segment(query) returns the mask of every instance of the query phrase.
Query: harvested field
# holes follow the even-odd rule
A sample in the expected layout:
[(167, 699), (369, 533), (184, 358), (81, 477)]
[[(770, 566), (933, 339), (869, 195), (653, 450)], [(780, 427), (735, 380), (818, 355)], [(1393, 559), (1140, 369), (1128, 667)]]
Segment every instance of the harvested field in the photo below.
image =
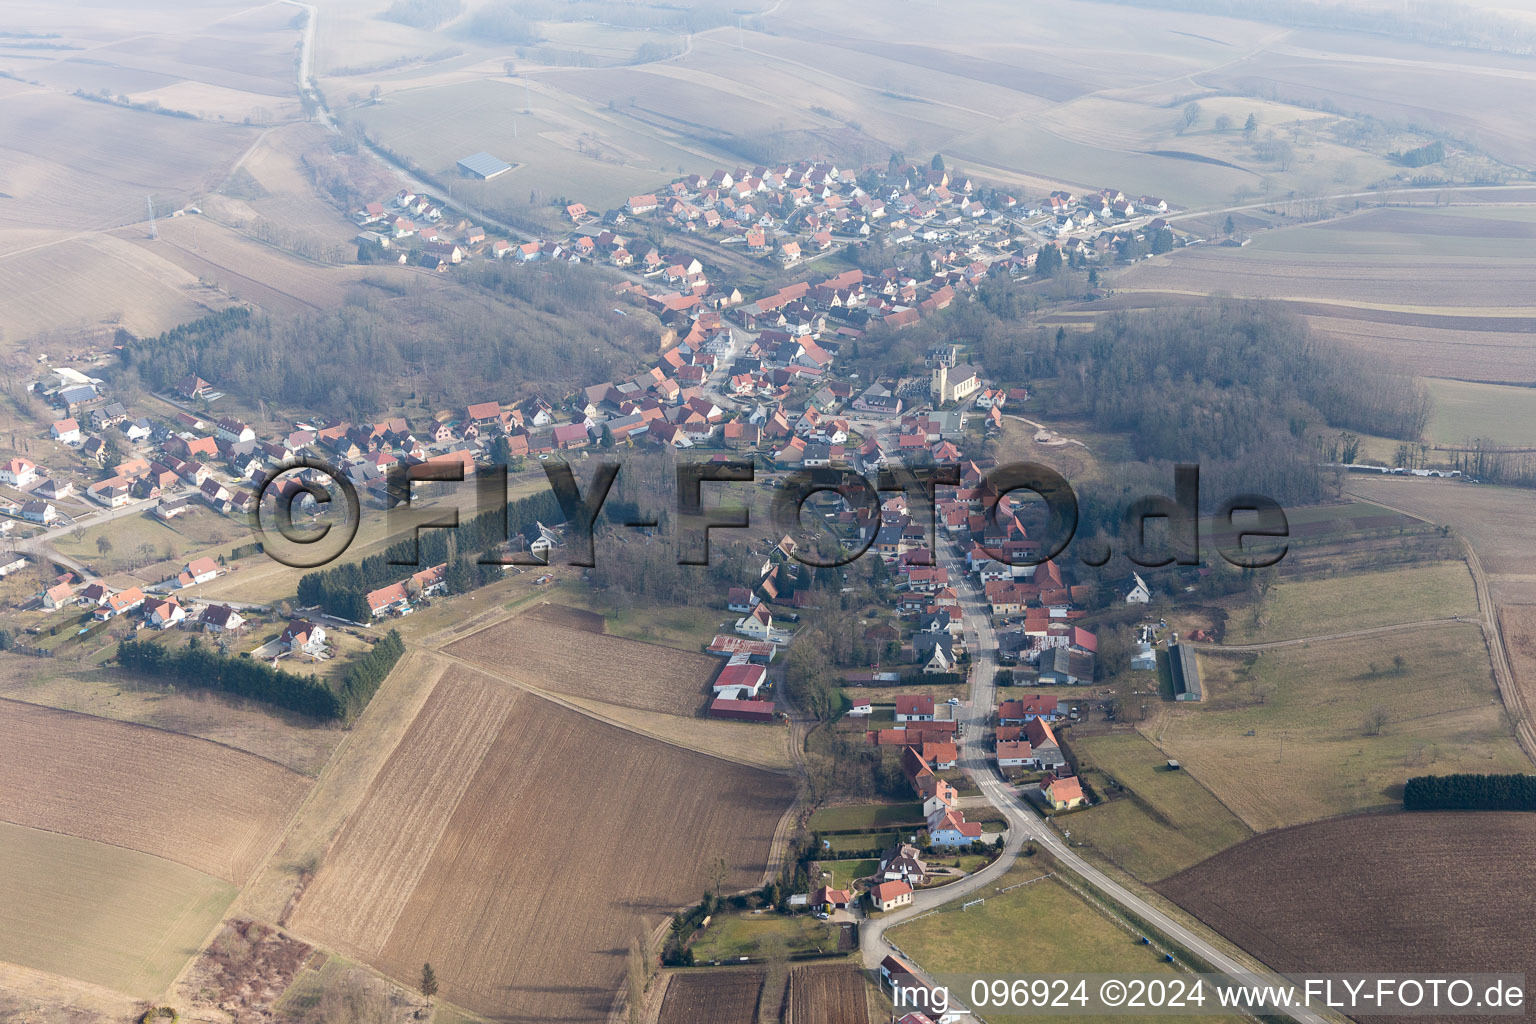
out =
[(661, 1009), (658, 1024), (753, 1024), (760, 994), (764, 981), (764, 971), (757, 969), (725, 969), (674, 973), (670, 977)]
[(1525, 208), (1491, 205), (1480, 207), (1389, 209), (1375, 209), (1332, 221), (1261, 232), (1243, 249), (1201, 245), (1143, 263), (1115, 277), (1122, 302), (1142, 300), (1175, 305), (1191, 295), (1225, 294), (1282, 301), (1310, 320), (1315, 328), (1351, 346), (1399, 362), (1421, 375), (1477, 380), (1523, 382), (1536, 381), (1536, 352), (1529, 344), (1529, 333), (1536, 321), (1536, 290), (1529, 285), (1533, 268), (1528, 237), (1536, 228)]
[[(366, 795), (362, 813), (352, 818), (333, 854), (351, 868), (346, 872), (322, 872), (310, 888), (305, 904), (330, 908), (321, 926), (326, 933), (374, 938), (377, 942), (351, 950), (362, 955), (377, 950), (409, 901), (456, 806), (520, 695), (475, 678), (443, 679), (419, 714)], [(370, 807), (389, 808), (388, 815), (369, 815)], [(419, 756), (427, 750), (433, 755), (430, 763)]]
[(785, 1014), (786, 1024), (869, 1024), (868, 997), (868, 982), (854, 965), (797, 967), (791, 972)]
[(792, 795), (783, 778), (649, 740), (471, 673), (440, 684), (339, 838), (293, 916), (294, 933), (368, 962), (407, 983), (426, 961), (437, 967), (445, 998), (481, 1014), (512, 1021), (600, 1021), (611, 1011), (624, 971), (624, 950), (637, 931), (692, 900), (708, 885), (708, 864), (718, 855), (729, 865), (724, 889), (734, 890), (761, 882), (774, 830)]
[(116, 670), (65, 659), (0, 658), (0, 697), (188, 735), (250, 753), (311, 777), (317, 776), (346, 732), (300, 715), (198, 689), (168, 692), (154, 682)]
[(302, 776), (265, 759), (192, 737), (6, 700), (0, 702), (0, 748), (7, 752), (0, 764), (0, 820), (99, 841), (169, 859), (230, 882), (243, 883), (263, 856), (310, 783)]
[[(157, 255), (110, 235), (98, 234), (30, 245), (17, 232), (7, 232), (0, 244), (0, 249), (11, 250), (0, 254), (0, 321), (6, 324), (10, 341), (19, 341), (42, 332), (81, 330), (125, 328), (144, 337), (229, 305), (229, 297), (199, 283), (196, 275)], [(50, 346), (41, 342), (35, 347), (46, 351)]]
[(521, 614), (555, 625), (597, 634), (606, 633), (605, 617), (599, 613), (558, 604), (540, 603)]
[(161, 221), (158, 240), (150, 240), (130, 228), (119, 234), (234, 296), (257, 305), (272, 314), (301, 315), (340, 306), (346, 288), (369, 273), (366, 267), (327, 267), (308, 262), (254, 240), (208, 218), (188, 217)]
[(487, 667), (531, 688), (645, 710), (688, 717), (703, 707), (707, 685), (720, 664), (718, 658), (605, 635), (540, 618), (521, 615), (489, 627), (444, 647), (445, 652)]
[(0, 934), (0, 960), (63, 975), (144, 998), (156, 996), (182, 968), (235, 897), (235, 887), (200, 871), (145, 853), (0, 821)]
[(1536, 841), (1536, 816), (1515, 813), (1439, 812), (1361, 816), (1329, 820), (1258, 836), (1161, 883), (1159, 891), (1270, 966), (1284, 972), (1471, 972), (1495, 970), (1536, 974), (1536, 931), (1529, 926), (1536, 909), (1536, 895), (1528, 883), (1529, 852)]
[(19, 201), (7, 203), (3, 222), (68, 229), (97, 229), (139, 222), (145, 218), (145, 195), (152, 190), (160, 211), (177, 209), (212, 187), (258, 135), (258, 128), (162, 116), (46, 91), (34, 91), (7, 99), (0, 116), (0, 191)]

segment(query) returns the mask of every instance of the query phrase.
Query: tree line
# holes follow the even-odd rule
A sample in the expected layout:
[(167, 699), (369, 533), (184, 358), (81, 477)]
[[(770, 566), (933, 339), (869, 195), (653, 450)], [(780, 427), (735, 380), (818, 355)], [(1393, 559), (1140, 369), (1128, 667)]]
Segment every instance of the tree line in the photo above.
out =
[(1442, 776), (1423, 776), (1410, 778), (1404, 786), (1403, 805), (1407, 811), (1438, 810), (1536, 810), (1536, 776), (1525, 774), (1487, 774), (1459, 773)]
[(319, 607), (329, 615), (362, 623), (370, 618), (366, 593), (404, 580), (424, 567), (447, 563), (445, 589), (450, 593), (464, 593), (501, 577), (501, 565), (479, 562), (518, 533), (528, 539), (536, 536), (537, 524), (557, 525), (567, 518), (552, 490), (513, 501), (502, 510), (486, 512), (462, 522), (457, 529), (429, 529), (391, 544), (383, 553), (307, 573), (298, 582), (297, 599), (301, 607)]

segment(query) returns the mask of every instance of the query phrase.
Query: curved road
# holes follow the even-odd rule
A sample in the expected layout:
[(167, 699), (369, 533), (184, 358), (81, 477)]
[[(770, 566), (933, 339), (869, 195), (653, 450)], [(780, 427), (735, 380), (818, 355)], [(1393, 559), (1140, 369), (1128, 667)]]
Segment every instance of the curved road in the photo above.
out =
[[(997, 639), (981, 594), (951, 545), (943, 544), (939, 560), (947, 567), (960, 598), (964, 625), (973, 658), (970, 705), (956, 710), (963, 727), (960, 762), (978, 784), (987, 800), (1004, 815), (1010, 826), (1004, 854), (985, 869), (962, 882), (914, 894), (914, 906), (865, 922), (861, 930), (861, 949), (865, 966), (873, 968), (894, 949), (884, 935), (892, 927), (990, 885), (1011, 867), (1022, 844), (1030, 838), (1049, 851), (1058, 863), (1089, 882), (1101, 897), (1145, 921), (1182, 948), (1198, 956), (1217, 971), (1261, 985), (1283, 983), (1277, 976), (1241, 965), (1209, 941), (1122, 886), (1072, 850), (1032, 807), (1021, 801), (997, 771), (985, 748), (985, 733), (994, 703)], [(1308, 1009), (1293, 1009), (1286, 1015), (1302, 1024), (1324, 1024), (1326, 1018)]]

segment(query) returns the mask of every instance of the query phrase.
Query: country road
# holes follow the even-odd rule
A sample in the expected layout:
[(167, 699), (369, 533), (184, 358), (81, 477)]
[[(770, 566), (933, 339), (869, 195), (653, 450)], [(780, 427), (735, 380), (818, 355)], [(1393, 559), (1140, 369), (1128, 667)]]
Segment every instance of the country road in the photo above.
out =
[[(1197, 933), (1172, 918), (1110, 878), (1071, 849), (1030, 805), (1026, 804), (1000, 776), (986, 749), (986, 732), (995, 697), (997, 639), (984, 601), (974, 579), (964, 572), (964, 563), (950, 545), (944, 544), (939, 557), (959, 595), (964, 626), (972, 658), (970, 703), (956, 711), (963, 728), (960, 763), (978, 784), (984, 796), (1009, 822), (1008, 840), (1003, 855), (982, 871), (960, 883), (915, 893), (912, 907), (865, 922), (861, 932), (861, 950), (865, 966), (874, 968), (894, 948), (884, 934), (890, 928), (991, 885), (1010, 868), (1027, 838), (1048, 850), (1058, 863), (1089, 882), (1104, 900), (1141, 919), (1215, 969), (1250, 987), (1280, 983), (1278, 976), (1240, 964)], [(1289, 1010), (1285, 1016), (1304, 1024), (1323, 1024), (1327, 1018), (1305, 1008)]]

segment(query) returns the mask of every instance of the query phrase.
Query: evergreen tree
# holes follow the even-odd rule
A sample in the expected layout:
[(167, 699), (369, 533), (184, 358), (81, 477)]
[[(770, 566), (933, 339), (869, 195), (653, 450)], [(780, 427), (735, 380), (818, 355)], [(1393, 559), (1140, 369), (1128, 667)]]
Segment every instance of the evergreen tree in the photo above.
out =
[(435, 973), (430, 963), (424, 963), (422, 970), (420, 985), (420, 990), (430, 1005), (431, 999), (437, 994), (439, 986)]

